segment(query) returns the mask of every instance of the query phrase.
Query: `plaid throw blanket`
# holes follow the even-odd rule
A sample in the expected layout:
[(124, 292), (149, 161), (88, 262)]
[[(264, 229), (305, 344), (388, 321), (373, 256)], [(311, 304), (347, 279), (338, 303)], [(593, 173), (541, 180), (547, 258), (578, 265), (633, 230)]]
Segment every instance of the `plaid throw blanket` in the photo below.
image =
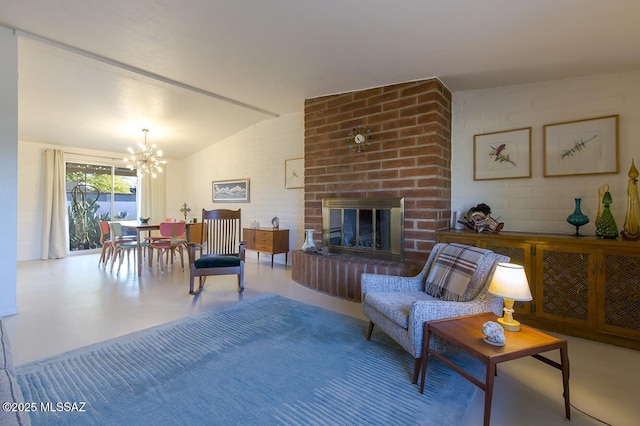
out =
[(476, 269), (477, 263), (488, 251), (476, 247), (453, 243), (442, 246), (436, 255), (425, 284), (425, 291), (432, 296), (443, 300), (454, 301), (465, 301), (465, 294), (468, 288), (471, 277)]

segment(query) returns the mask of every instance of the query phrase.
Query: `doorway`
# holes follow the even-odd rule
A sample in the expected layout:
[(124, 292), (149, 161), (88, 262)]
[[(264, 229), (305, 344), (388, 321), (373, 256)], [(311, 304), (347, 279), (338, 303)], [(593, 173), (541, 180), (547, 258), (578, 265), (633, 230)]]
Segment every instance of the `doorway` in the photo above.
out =
[(94, 164), (78, 162), (66, 162), (66, 195), (68, 216), (69, 252), (76, 252), (97, 249), (101, 248), (99, 221), (104, 220), (135, 220), (137, 216), (137, 194), (138, 178), (135, 170), (115, 165)]

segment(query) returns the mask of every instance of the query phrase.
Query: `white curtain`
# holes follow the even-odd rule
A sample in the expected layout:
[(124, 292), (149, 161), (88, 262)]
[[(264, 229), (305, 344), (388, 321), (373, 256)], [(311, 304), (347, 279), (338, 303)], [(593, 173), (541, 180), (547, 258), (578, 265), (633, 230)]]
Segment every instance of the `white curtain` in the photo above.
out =
[(45, 152), (45, 183), (44, 208), (42, 232), (41, 259), (54, 259), (66, 257), (68, 244), (66, 195), (65, 180), (65, 167), (64, 154), (62, 150), (47, 149)]
[(162, 221), (166, 218), (165, 197), (165, 173), (159, 173), (155, 179), (147, 173), (140, 177), (141, 194), (139, 194), (140, 210), (140, 217), (151, 217), (150, 222), (154, 223), (158, 223)]

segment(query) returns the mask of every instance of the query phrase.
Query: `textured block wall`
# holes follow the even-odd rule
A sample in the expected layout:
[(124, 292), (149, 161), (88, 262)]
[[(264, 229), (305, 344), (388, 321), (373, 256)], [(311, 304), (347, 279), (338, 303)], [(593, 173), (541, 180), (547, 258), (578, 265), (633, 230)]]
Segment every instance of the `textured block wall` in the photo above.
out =
[[(368, 198), (405, 197), (405, 260), (409, 262), (424, 262), (435, 241), (435, 231), (448, 227), (450, 215), (451, 175), (451, 93), (437, 78), (309, 99), (305, 100), (305, 228), (315, 230), (314, 239), (321, 243), (322, 217), (322, 199), (339, 197)], [(347, 149), (352, 140), (349, 136), (351, 129), (359, 125), (371, 130), (371, 143), (366, 152), (357, 153)]]

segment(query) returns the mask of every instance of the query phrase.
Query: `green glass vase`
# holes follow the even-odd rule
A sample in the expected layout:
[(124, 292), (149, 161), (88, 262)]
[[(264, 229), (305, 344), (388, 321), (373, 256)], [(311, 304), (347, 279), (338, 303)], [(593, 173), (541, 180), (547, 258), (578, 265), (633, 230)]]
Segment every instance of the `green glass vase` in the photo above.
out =
[(612, 214), (610, 210), (610, 206), (612, 202), (612, 198), (608, 190), (604, 195), (602, 200), (603, 208), (602, 212), (596, 224), (596, 236), (600, 238), (607, 239), (616, 239), (618, 235), (618, 228)]

